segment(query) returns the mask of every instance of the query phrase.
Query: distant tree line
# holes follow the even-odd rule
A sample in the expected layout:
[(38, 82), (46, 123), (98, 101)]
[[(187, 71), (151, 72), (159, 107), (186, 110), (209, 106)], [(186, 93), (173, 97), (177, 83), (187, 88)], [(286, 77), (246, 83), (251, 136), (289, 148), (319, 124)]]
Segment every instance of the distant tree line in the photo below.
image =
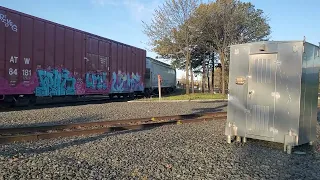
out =
[[(242, 2), (238, 0), (219, 0), (203, 3), (198, 0), (167, 0), (155, 10), (152, 19), (150, 23), (143, 22), (144, 28), (144, 32), (148, 37), (152, 50), (165, 59), (170, 59), (172, 66), (178, 69), (185, 70), (186, 77), (191, 77), (191, 85), (193, 82), (193, 73), (197, 73), (202, 72), (205, 76), (205, 72), (209, 70), (213, 71), (215, 66), (219, 62), (221, 65), (221, 71), (222, 93), (225, 93), (228, 72), (229, 56), (229, 46), (235, 44), (251, 42), (255, 41), (268, 40), (271, 32), (268, 22), (268, 18), (261, 9), (256, 9), (252, 3), (248, 2)], [(186, 78), (186, 94), (189, 94), (189, 78)]]

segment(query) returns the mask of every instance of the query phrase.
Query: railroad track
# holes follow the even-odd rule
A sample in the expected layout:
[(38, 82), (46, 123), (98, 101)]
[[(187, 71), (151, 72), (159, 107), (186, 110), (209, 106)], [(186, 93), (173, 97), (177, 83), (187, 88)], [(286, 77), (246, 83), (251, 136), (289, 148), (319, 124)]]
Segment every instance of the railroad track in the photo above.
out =
[[(112, 99), (106, 96), (94, 96), (92, 97), (84, 97), (76, 99), (68, 98), (67, 99), (59, 98), (53, 100), (48, 98), (44, 99), (36, 100), (38, 101), (34, 104), (28, 105), (21, 105), (23, 106), (18, 105), (10, 107), (0, 103), (0, 112), (18, 111), (23, 110), (30, 110), (46, 108), (64, 107), (71, 106), (75, 106), (93, 104), (101, 104), (108, 103), (121, 102), (125, 102), (132, 99), (124, 97), (120, 98)], [(143, 97), (137, 96), (133, 99), (140, 99)]]
[(172, 124), (176, 124), (191, 123), (208, 121), (218, 119), (226, 119), (226, 112), (212, 112), (214, 113), (194, 114), (168, 116), (147, 118), (135, 119), (122, 120), (106, 121), (92, 122), (80, 123), (76, 123), (61, 125), (32, 126), (25, 127), (9, 128), (0, 128), (0, 144), (17, 142), (28, 141), (35, 141), (45, 139), (76, 136), (95, 134), (99, 134), (117, 131), (134, 130), (138, 130)]

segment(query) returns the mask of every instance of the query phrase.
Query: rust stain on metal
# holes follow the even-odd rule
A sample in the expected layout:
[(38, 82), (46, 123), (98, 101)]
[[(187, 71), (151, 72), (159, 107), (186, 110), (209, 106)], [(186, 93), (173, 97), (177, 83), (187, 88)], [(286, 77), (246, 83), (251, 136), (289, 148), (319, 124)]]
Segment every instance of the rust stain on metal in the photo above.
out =
[(0, 129), (0, 144), (13, 142), (30, 141), (34, 141), (46, 139), (66, 137), (85, 135), (106, 133), (116, 131), (135, 130), (139, 130), (167, 125), (172, 124), (180, 124), (202, 122), (221, 119), (226, 119), (226, 112), (218, 112), (216, 113), (192, 114), (171, 116), (167, 116), (150, 118), (135, 119), (121, 120), (109, 121), (93, 122), (73, 124), (46, 126), (23, 127), (15, 128), (6, 128)]

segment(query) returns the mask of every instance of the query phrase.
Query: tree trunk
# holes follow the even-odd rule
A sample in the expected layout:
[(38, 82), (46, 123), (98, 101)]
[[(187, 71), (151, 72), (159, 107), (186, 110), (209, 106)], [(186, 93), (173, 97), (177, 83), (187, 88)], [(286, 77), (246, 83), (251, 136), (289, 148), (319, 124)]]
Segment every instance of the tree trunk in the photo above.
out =
[(186, 74), (186, 94), (187, 94), (191, 93), (189, 92), (190, 88), (189, 85), (190, 87), (189, 80), (189, 70), (190, 58), (190, 54), (189, 50), (187, 50), (186, 59), (186, 68), (185, 66), (186, 70), (185, 68)]
[(206, 76), (205, 67), (205, 62), (203, 59), (202, 68), (203, 69), (202, 76), (202, 93), (206, 92), (204, 91), (205, 87), (205, 80)]
[(191, 66), (190, 68), (191, 82), (191, 87), (192, 85), (191, 90), (192, 88), (192, 94), (194, 94), (194, 76), (193, 78), (194, 74), (193, 76), (193, 70)]
[(209, 68), (207, 68), (207, 78), (208, 88), (208, 92), (210, 92), (210, 81)]
[(213, 72), (211, 70), (209, 76), (210, 74), (210, 78), (208, 78), (209, 83), (208, 81), (208, 83), (210, 87), (210, 91), (208, 92), (213, 93), (214, 91), (213, 82), (212, 84), (213, 80), (212, 81), (213, 76)]
[(220, 52), (219, 56), (220, 54), (221, 66), (221, 76), (222, 90), (222, 94), (225, 95), (225, 55), (223, 51), (220, 51)]
[(214, 59), (214, 55), (215, 55), (213, 51), (212, 56), (212, 77), (211, 81), (212, 85), (212, 93), (214, 93), (214, 83), (215, 85), (214, 80), (215, 75), (214, 74), (215, 66)]

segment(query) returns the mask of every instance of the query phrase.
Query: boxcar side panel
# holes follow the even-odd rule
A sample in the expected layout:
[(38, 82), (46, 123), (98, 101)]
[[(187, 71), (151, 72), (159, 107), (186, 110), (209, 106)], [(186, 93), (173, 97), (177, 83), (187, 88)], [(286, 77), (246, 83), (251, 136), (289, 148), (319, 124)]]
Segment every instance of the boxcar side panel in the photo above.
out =
[(125, 66), (124, 68), (126, 73), (129, 73), (130, 71), (130, 63), (129, 65), (130, 61), (129, 52), (128, 54), (129, 50), (129, 47), (127, 46), (124, 47), (123, 55), (124, 53), (125, 63), (124, 62)]
[[(21, 30), (20, 28), (18, 29), (20, 30), (16, 32), (8, 28), (6, 30), (6, 62), (7, 60), (6, 67), (6, 76), (10, 87), (15, 87), (19, 82), (18, 83), (19, 67), (19, 63), (17, 63), (21, 60), (20, 55), (20, 49), (19, 47), (21, 42), (20, 41), (20, 34)], [(10, 19), (11, 21), (16, 23), (18, 27), (20, 27), (21, 27), (20, 22), (20, 16), (16, 14), (8, 12), (7, 13), (7, 19)], [(15, 93), (15, 88), (10, 88), (10, 93)]]
[[(86, 65), (86, 64), (88, 60), (86, 57), (87, 51), (87, 36), (84, 34), (80, 32), (78, 33), (81, 34), (82, 42), (82, 50), (81, 59), (79, 59), (81, 62), (81, 80), (85, 79)], [(85, 87), (84, 82), (81, 82), (83, 83), (83, 87), (84, 85)]]
[(101, 55), (104, 55), (104, 42), (99, 39), (91, 37), (89, 41), (90, 41), (88, 49), (88, 60), (87, 62), (91, 63), (91, 68), (89, 72), (88, 70), (85, 74), (86, 93), (93, 94), (104, 94), (107, 89), (107, 85), (106, 72), (102, 66), (103, 62), (101, 64)]
[(142, 60), (141, 58), (140, 60), (141, 56), (141, 52), (138, 48), (137, 51), (137, 58), (136, 56), (137, 60), (137, 63), (138, 61), (136, 69), (136, 73), (140, 74), (142, 69), (141, 70)]
[(136, 55), (135, 56), (137, 64), (136, 62), (135, 67), (135, 73), (137, 73), (138, 74), (140, 69), (142, 69), (140, 67), (142, 62), (140, 58), (140, 50), (136, 48), (135, 47), (135, 51)]
[[(118, 56), (117, 52), (118, 54), (117, 47), (118, 47), (116, 43), (114, 42), (112, 42), (111, 49), (111, 61), (110, 59), (111, 65), (110, 63), (111, 68), (111, 72), (113, 73), (117, 73), (117, 60)], [(111, 82), (111, 79), (110, 80)]]
[(119, 44), (121, 45), (118, 45), (118, 61), (117, 59), (118, 63), (117, 69), (122, 73), (123, 71), (123, 53), (122, 55), (123, 51), (123, 45)]
[(110, 82), (111, 72), (110, 70), (111, 66), (110, 68), (111, 61), (110, 63), (111, 59), (111, 42), (107, 41), (106, 44), (106, 64), (107, 74), (108, 88), (108, 90), (110, 86)]
[(144, 87), (144, 77), (146, 65), (146, 55), (145, 51), (141, 51), (142, 57), (141, 56), (142, 62), (142, 69), (140, 77), (142, 81), (143, 84), (142, 84)]
[(123, 46), (123, 50), (122, 53), (123, 57), (122, 61), (123, 59), (122, 63), (123, 67), (122, 66), (123, 70), (123, 73), (127, 74), (128, 73), (127, 68), (127, 63), (130, 61), (127, 56), (127, 46)]
[(81, 33), (77, 32), (74, 32), (74, 36), (73, 40), (74, 44), (73, 49), (74, 47), (73, 56), (73, 60), (72, 60), (74, 65), (73, 74), (77, 82), (76, 85), (76, 94), (78, 95), (82, 95), (85, 93), (84, 88), (85, 88), (83, 82), (82, 78), (84, 78), (81, 74), (85, 72), (83, 70), (82, 72), (82, 67), (86, 67), (82, 64), (85, 62), (84, 55), (84, 49), (83, 47), (84, 43), (84, 39)]
[[(20, 68), (18, 69), (20, 69), (19, 82), (22, 82), (27, 88), (30, 84), (30, 82), (32, 75), (32, 63), (31, 65), (32, 52), (33, 30), (33, 20), (30, 18), (25, 17), (21, 17), (21, 42), (20, 57), (21, 57), (19, 62)], [(33, 92), (28, 92), (31, 93)]]
[(138, 48), (138, 53), (139, 65), (137, 69), (137, 75), (138, 75), (137, 77), (140, 82), (142, 78), (141, 76), (143, 73), (143, 65), (146, 65), (144, 64), (143, 63), (143, 58), (142, 60), (143, 56), (143, 52), (139, 49)]
[(57, 26), (56, 25), (55, 41), (55, 59), (54, 65), (55, 69), (59, 69), (63, 67), (64, 66), (64, 62), (65, 46), (65, 29), (63, 27)]
[[(75, 29), (32, 16), (15, 11), (0, 7), (0, 95), (29, 94), (33, 94), (36, 96), (53, 96), (76, 95), (92, 94), (125, 93), (136, 91), (143, 91), (143, 80), (145, 69), (145, 51), (140, 49)], [(4, 22), (12, 22), (7, 24)]]
[[(130, 77), (131, 79), (133, 72), (133, 68), (132, 66), (133, 62), (131, 50), (132, 48), (128, 46), (126, 48), (126, 53), (125, 51), (127, 59), (126, 63), (127, 65), (126, 71), (127, 70), (128, 77)], [(131, 85), (130, 87), (130, 91), (132, 91)]]
[(140, 62), (139, 59), (139, 50), (137, 48), (133, 48), (134, 50), (134, 63), (135, 61), (134, 66), (134, 73), (136, 74), (138, 71)]
[[(45, 39), (48, 39), (46, 42), (48, 42), (48, 40), (50, 40), (50, 37), (47, 37), (47, 33), (45, 36), (45, 32), (44, 30), (45, 26), (44, 22), (38, 21), (34, 21), (33, 26), (34, 24), (33, 41), (33, 59), (31, 59), (32, 62), (32, 66), (33, 74), (36, 73), (35, 70), (38, 68), (45, 68), (45, 66), (49, 66), (53, 67), (54, 65), (54, 48), (52, 50), (52, 58), (44, 56), (46, 55), (50, 56), (50, 53), (44, 50), (50, 49), (50, 45), (46, 43), (45, 43)], [(54, 40), (54, 34), (52, 34), (52, 40)], [(51, 44), (51, 47), (54, 47), (54, 45), (55, 44)], [(48, 47), (45, 49), (43, 48)]]
[(128, 46), (126, 50), (126, 55), (128, 60), (127, 63), (127, 72), (131, 73), (132, 71), (132, 66), (133, 62), (132, 55), (132, 47)]
[(140, 59), (141, 63), (140, 66), (138, 70), (138, 78), (137, 76), (138, 85), (136, 89), (136, 91), (143, 91), (144, 89), (144, 79), (145, 69), (144, 71), (146, 64), (146, 56), (144, 55), (145, 53), (143, 50), (139, 49), (140, 55)]
[(135, 74), (136, 72), (136, 64), (138, 63), (136, 59), (136, 50), (133, 46), (130, 50), (130, 52), (129, 52), (131, 56), (131, 72)]
[[(5, 70), (6, 64), (6, 59), (5, 55), (6, 49), (6, 35), (5, 37), (6, 31), (6, 27), (2, 25), (0, 25), (0, 86), (0, 96), (2, 91), (3, 92), (4, 92), (4, 88), (6, 88), (2, 86), (6, 84), (7, 84), (6, 76), (6, 68)], [(0, 9), (0, 15), (1, 17), (5, 16), (5, 11), (4, 11)]]
[[(143, 66), (142, 74), (140, 75), (142, 80), (145, 80), (144, 79), (145, 76), (144, 76), (146, 72), (146, 51), (143, 51), (142, 49), (143, 58), (142, 56), (143, 61), (142, 68)], [(145, 82), (143, 81), (143, 86)]]
[(74, 51), (73, 38), (74, 38), (73, 31), (69, 29), (66, 29), (65, 32), (65, 49), (64, 60), (65, 58), (64, 64), (64, 68), (72, 74), (73, 74), (73, 49)]
[[(42, 65), (41, 68), (49, 69), (54, 67), (55, 49), (55, 26), (52, 24), (41, 22), (41, 26), (39, 25), (37, 26), (42, 27), (38, 30), (37, 34), (42, 34), (40, 35), (44, 38), (40, 38), (38, 43), (37, 47), (34, 47), (34, 51), (39, 54), (39, 57), (37, 58), (39, 63), (42, 61), (44, 61), (43, 67)], [(40, 23), (40, 21), (35, 21), (35, 24)], [(35, 65), (33, 69), (37, 69), (37, 64), (36, 66)], [(45, 28), (45, 29), (43, 28), (44, 26)], [(37, 28), (36, 26), (35, 29)], [(43, 54), (44, 51), (44, 56)], [(44, 47), (43, 45), (44, 43)]]

